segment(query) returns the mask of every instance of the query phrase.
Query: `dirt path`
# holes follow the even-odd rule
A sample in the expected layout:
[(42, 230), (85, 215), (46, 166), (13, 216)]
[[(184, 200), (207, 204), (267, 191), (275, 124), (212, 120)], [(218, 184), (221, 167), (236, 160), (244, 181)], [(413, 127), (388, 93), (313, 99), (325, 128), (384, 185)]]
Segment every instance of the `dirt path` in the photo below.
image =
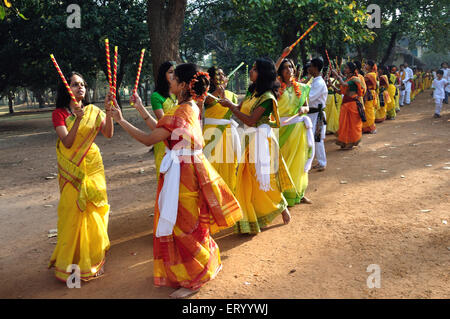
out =
[[(267, 230), (255, 236), (234, 235), (228, 230), (216, 236), (221, 252), (224, 268), (217, 278), (205, 286), (194, 298), (450, 298), (450, 225), (444, 223), (450, 221), (450, 186), (449, 171), (442, 168), (450, 165), (450, 112), (445, 104), (442, 119), (432, 119), (434, 106), (428, 91), (419, 95), (412, 105), (403, 108), (396, 120), (380, 124), (377, 135), (365, 135), (360, 148), (349, 152), (337, 150), (334, 136), (327, 136), (326, 145), (329, 164), (325, 172), (311, 172), (308, 194), (315, 204), (297, 206), (291, 209), (293, 218), (289, 226), (282, 226), (281, 217)], [(116, 126), (116, 133), (112, 141), (99, 136), (96, 141), (102, 152), (107, 177), (108, 195), (112, 209), (109, 230), (112, 246), (107, 260), (105, 277), (83, 285), (81, 289), (70, 289), (56, 280), (46, 267), (56, 242), (56, 238), (47, 238), (48, 229), (56, 228), (59, 193), (56, 179), (45, 180), (56, 172), (55, 135), (51, 127), (50, 113), (41, 117), (10, 121), (0, 118), (0, 269), (0, 298), (166, 298), (173, 289), (155, 288), (152, 283), (152, 215), (155, 197), (155, 173), (153, 155)], [(369, 273), (365, 271), (370, 264), (378, 264), (381, 270), (381, 289), (368, 289), (366, 282)]]

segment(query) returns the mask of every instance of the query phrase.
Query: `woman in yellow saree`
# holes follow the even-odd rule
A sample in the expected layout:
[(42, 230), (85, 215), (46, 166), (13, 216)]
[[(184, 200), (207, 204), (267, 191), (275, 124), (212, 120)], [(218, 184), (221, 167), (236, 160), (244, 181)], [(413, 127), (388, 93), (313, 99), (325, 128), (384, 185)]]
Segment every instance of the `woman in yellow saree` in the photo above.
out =
[(380, 80), (384, 73), (383, 72), (384, 66), (381, 66), (378, 70), (378, 75), (377, 73), (378, 78), (378, 82), (377, 99), (378, 107), (375, 114), (375, 123), (381, 123), (385, 121), (386, 119), (386, 113), (387, 105), (384, 98), (384, 90), (388, 88), (387, 87), (386, 83), (382, 88), (380, 81)]
[(366, 117), (363, 115), (364, 109), (359, 98), (363, 96), (363, 88), (359, 78), (358, 78), (355, 64), (351, 62), (347, 62), (344, 69), (344, 74), (347, 78), (345, 83), (335, 70), (332, 70), (333, 74), (338, 80), (341, 86), (341, 92), (344, 96), (340, 114), (340, 120), (338, 133), (338, 137), (336, 143), (337, 145), (341, 146), (341, 149), (351, 149), (360, 143), (362, 135), (362, 121)]
[(383, 65), (378, 72), (380, 72), (379, 83), (379, 99), (380, 107), (384, 107), (386, 109), (386, 113), (385, 118), (386, 120), (387, 113), (387, 109), (388, 111), (390, 105), (391, 106), (395, 113), (394, 106), (394, 102), (391, 98), (389, 92), (389, 82), (388, 78), (386, 74), (386, 69)]
[(110, 246), (107, 230), (108, 225), (109, 209), (103, 163), (99, 149), (94, 141), (99, 132), (109, 138), (113, 137), (113, 128), (110, 99), (110, 94), (105, 100), (106, 114), (97, 107), (88, 103), (86, 83), (79, 73), (73, 72), (67, 79), (78, 103), (72, 101), (64, 85), (59, 85), (57, 95), (56, 108), (52, 115), (52, 119), (58, 138), (56, 148), (58, 167), (58, 176), (60, 192), (60, 199), (58, 207), (58, 240), (49, 264), (49, 268), (55, 267), (55, 277), (65, 283), (72, 272), (72, 265), (78, 265), (80, 272), (81, 280), (87, 281), (103, 274), (103, 268), (106, 252)]
[(230, 91), (224, 89), (224, 84), (227, 79), (222, 69), (215, 67), (211, 67), (208, 71), (211, 80), (210, 93), (217, 98), (217, 100), (210, 97), (206, 98), (205, 103), (203, 136), (205, 140), (205, 154), (209, 161), (225, 181), (234, 193), (236, 185), (236, 172), (241, 153), (241, 149), (239, 136), (237, 132), (238, 123), (232, 119), (232, 112), (228, 108), (221, 105), (218, 100), (225, 97), (234, 103), (238, 103), (237, 95)]
[(328, 92), (328, 96), (327, 96), (325, 112), (327, 125), (326, 126), (327, 134), (336, 133), (339, 127), (339, 110), (340, 106), (338, 100), (338, 95), (340, 98), (340, 94), (334, 90), (335, 82), (335, 78), (331, 78), (327, 80)]
[(377, 66), (373, 61), (369, 60), (365, 66), (366, 70), (365, 78), (365, 82), (367, 87), (367, 91), (364, 97), (364, 107), (366, 118), (366, 122), (363, 123), (363, 127), (362, 129), (363, 133), (367, 133), (374, 134), (376, 133), (375, 114), (378, 107), (377, 91), (378, 87), (377, 80)]
[[(154, 224), (153, 250), (154, 262), (154, 285), (180, 288), (170, 295), (175, 298), (185, 297), (193, 293), (207, 282), (215, 277), (222, 267), (220, 257), (219, 248), (211, 235), (222, 229), (233, 226), (243, 216), (240, 207), (232, 192), (203, 154), (204, 143), (200, 121), (201, 111), (194, 100), (202, 101), (209, 87), (209, 77), (207, 73), (200, 72), (195, 64), (181, 64), (176, 67), (170, 88), (177, 97), (179, 105), (167, 113), (158, 122), (148, 114), (153, 131), (148, 134), (136, 128), (124, 119), (119, 109), (113, 109), (114, 119), (134, 138), (147, 146), (163, 141), (166, 147), (166, 152), (161, 164), (156, 200)], [(143, 104), (138, 96), (134, 94), (133, 98), (137, 104)]]
[(387, 90), (389, 97), (390, 100), (387, 102), (387, 106), (386, 110), (387, 112), (386, 116), (387, 120), (394, 120), (396, 116), (395, 103), (395, 96), (396, 92), (395, 81), (396, 80), (395, 75), (391, 74), (389, 68), (385, 66), (384, 74), (388, 80), (388, 86)]
[[(283, 59), (278, 69), (278, 74), (281, 85), (279, 92), (278, 105), (281, 127), (279, 131), (279, 146), (282, 155), (295, 186), (295, 190), (282, 192), (290, 207), (299, 203), (312, 203), (309, 199), (304, 196), (308, 185), (308, 175), (314, 155), (314, 141), (311, 121), (306, 115), (309, 109), (306, 103), (310, 90), (310, 86), (305, 84), (299, 83), (294, 79), (295, 69), (293, 61), (289, 59)], [(296, 114), (302, 114), (288, 122), (284, 122)]]
[[(171, 61), (167, 61), (162, 63), (158, 70), (158, 76), (155, 85), (155, 90), (151, 96), (151, 101), (152, 109), (158, 121), (167, 113), (177, 105), (177, 100), (175, 95), (170, 92), (170, 80), (173, 76), (175, 66), (175, 62)], [(153, 146), (157, 178), (159, 180), (159, 173), (161, 162), (165, 153), (165, 146), (163, 142), (159, 142)], [(146, 117), (145, 113), (142, 108), (138, 108), (134, 105), (145, 119)], [(146, 121), (147, 126), (149, 126), (148, 119)]]
[[(236, 224), (235, 231), (239, 233), (258, 234), (262, 228), (268, 226), (280, 213), (286, 225), (290, 220), (290, 215), (287, 208), (288, 204), (283, 194), (284, 191), (296, 192), (295, 188), (279, 150), (278, 142), (271, 128), (280, 126), (277, 104), (274, 90), (276, 81), (276, 69), (272, 60), (260, 58), (255, 63), (250, 71), (250, 79), (252, 83), (246, 96), (239, 106), (226, 99), (219, 100), (221, 104), (230, 108), (234, 115), (245, 124), (245, 150), (238, 168), (237, 179), (236, 196), (242, 208), (243, 219)], [(270, 120), (273, 115), (274, 122)]]

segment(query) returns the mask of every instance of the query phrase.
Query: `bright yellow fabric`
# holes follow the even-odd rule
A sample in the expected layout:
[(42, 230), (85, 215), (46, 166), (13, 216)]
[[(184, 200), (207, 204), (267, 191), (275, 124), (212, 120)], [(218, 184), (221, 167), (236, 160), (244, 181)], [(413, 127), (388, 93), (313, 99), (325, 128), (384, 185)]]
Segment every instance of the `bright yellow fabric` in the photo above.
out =
[(389, 118), (394, 118), (396, 117), (395, 106), (395, 95), (396, 89), (395, 85), (391, 84), (390, 83), (387, 91), (389, 95), (390, 99), (388, 103), (387, 104), (386, 111), (388, 119)]
[[(72, 264), (76, 264), (80, 267), (82, 280), (89, 280), (100, 270), (104, 263), (106, 252), (110, 246), (107, 230), (108, 224), (109, 208), (106, 191), (106, 184), (102, 159), (99, 149), (93, 142), (103, 123), (105, 115), (100, 109), (93, 105), (89, 105), (84, 108), (85, 114), (79, 126), (73, 146), (69, 149), (64, 146), (59, 139), (57, 143), (57, 155), (59, 175), (58, 176), (60, 188), (60, 199), (58, 207), (58, 240), (48, 267), (56, 267), (55, 274), (59, 280), (66, 281), (70, 274), (66, 268)], [(74, 123), (74, 117), (72, 116), (65, 120), (69, 131)]]
[[(154, 144), (153, 148), (154, 148), (155, 165), (156, 167), (157, 180), (159, 180), (159, 176), (160, 166), (163, 158), (165, 154), (165, 146), (163, 142), (159, 142), (159, 143)], [(168, 113), (171, 110), (177, 105), (177, 101), (175, 96), (172, 95), (171, 97), (167, 98), (163, 104), (163, 109), (164, 113)]]
[[(237, 156), (233, 153), (232, 144), (231, 125), (211, 125), (209, 124), (204, 126), (203, 132), (205, 141), (205, 154), (212, 165), (222, 177), (230, 189), (234, 192), (236, 184)], [(225, 119), (230, 119), (232, 114), (229, 109), (216, 102), (212, 105), (205, 108), (204, 118)], [(236, 104), (238, 103), (237, 95), (230, 91), (226, 90), (225, 93), (225, 97)]]
[[(290, 207), (299, 203), (304, 196), (306, 190), (308, 185), (308, 172), (304, 171), (305, 164), (312, 154), (312, 149), (308, 146), (307, 139), (307, 130), (303, 122), (293, 124), (281, 127), (279, 131), (279, 141), (281, 154), (285, 162), (290, 175), (295, 186), (295, 191), (285, 191), (283, 194)], [(302, 95), (297, 97), (292, 87), (287, 88), (278, 101), (278, 109), (281, 117), (290, 117), (298, 113), (299, 109), (305, 102), (310, 90), (309, 85), (300, 84)]]
[(330, 92), (327, 97), (326, 106), (325, 110), (327, 126), (326, 127), (327, 132), (336, 133), (339, 128), (339, 111), (337, 106), (336, 103), (337, 102), (335, 93), (330, 94)]
[[(236, 196), (242, 208), (243, 218), (235, 225), (235, 231), (239, 233), (258, 233), (262, 227), (264, 227), (271, 223), (281, 212), (285, 210), (288, 204), (283, 194), (283, 191), (295, 191), (295, 187), (285, 165), (279, 150), (276, 140), (269, 138), (270, 157), (271, 167), (270, 182), (271, 190), (266, 192), (261, 190), (257, 178), (254, 161), (249, 160), (256, 157), (250, 154), (250, 145), (254, 145), (255, 134), (249, 133), (248, 140), (245, 144), (245, 151), (238, 168), (237, 179), (239, 182), (236, 187)], [(268, 99), (273, 101), (274, 112), (271, 114), (278, 119), (277, 102), (274, 96), (270, 93), (266, 92), (264, 95), (258, 98), (253, 95), (245, 99), (240, 110), (246, 115), (250, 115), (256, 107)], [(263, 118), (257, 123), (266, 124), (270, 122), (268, 118)], [(278, 170), (275, 170), (275, 166), (276, 152), (278, 152)]]

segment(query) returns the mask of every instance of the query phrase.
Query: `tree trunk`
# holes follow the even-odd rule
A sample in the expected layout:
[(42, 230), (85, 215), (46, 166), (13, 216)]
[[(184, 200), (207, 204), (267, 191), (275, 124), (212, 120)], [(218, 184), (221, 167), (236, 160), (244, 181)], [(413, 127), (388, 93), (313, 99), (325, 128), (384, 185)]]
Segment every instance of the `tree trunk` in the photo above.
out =
[(381, 65), (384, 65), (388, 60), (390, 58), (394, 48), (396, 41), (398, 33), (397, 32), (393, 32), (391, 35), (391, 37), (388, 46), (384, 55), (381, 61)]
[(45, 107), (44, 102), (43, 96), (42, 92), (35, 92), (35, 95), (38, 102), (39, 108), (43, 108)]
[(179, 46), (179, 40), (184, 20), (187, 0), (147, 0), (147, 17), (150, 40), (152, 62), (154, 79), (157, 79), (157, 73), (160, 65), (164, 62), (170, 60), (174, 60), (180, 63)]
[(13, 104), (14, 95), (13, 92), (8, 92), (9, 109), (9, 113), (12, 114), (14, 113), (14, 109)]
[(98, 89), (97, 85), (98, 83), (97, 74), (94, 80), (92, 86), (93, 90), (92, 103), (93, 103), (97, 102), (98, 98)]

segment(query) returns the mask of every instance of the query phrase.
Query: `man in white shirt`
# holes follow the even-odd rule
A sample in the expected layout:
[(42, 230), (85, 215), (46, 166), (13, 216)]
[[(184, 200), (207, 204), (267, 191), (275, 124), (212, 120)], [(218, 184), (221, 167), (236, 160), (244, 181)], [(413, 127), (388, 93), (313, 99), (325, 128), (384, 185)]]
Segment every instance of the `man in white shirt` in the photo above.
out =
[[(443, 62), (441, 65), (441, 69), (443, 72), (443, 79), (447, 81), (447, 83), (450, 83), (450, 71), (448, 67), (448, 63), (447, 62)], [(443, 103), (448, 104), (448, 97), (450, 93), (450, 87), (448, 84), (445, 90), (445, 97), (443, 101)]]
[(405, 102), (408, 106), (410, 103), (410, 99), (411, 89), (413, 77), (413, 73), (412, 69), (408, 67), (408, 63), (404, 61), (404, 68), (403, 72), (400, 72), (401, 76), (401, 80), (404, 85), (404, 90), (401, 91), (400, 101), (399, 102), (400, 106), (403, 106)]
[(323, 171), (326, 167), (327, 163), (324, 141), (326, 129), (326, 121), (324, 109), (326, 104), (328, 93), (327, 85), (321, 75), (321, 73), (323, 66), (323, 61), (317, 58), (311, 60), (310, 65), (307, 70), (310, 75), (314, 78), (312, 82), (309, 97), (309, 109), (308, 116), (311, 120), (313, 124), (313, 131), (315, 135), (315, 153), (318, 163), (318, 164), (313, 167), (319, 171)]

